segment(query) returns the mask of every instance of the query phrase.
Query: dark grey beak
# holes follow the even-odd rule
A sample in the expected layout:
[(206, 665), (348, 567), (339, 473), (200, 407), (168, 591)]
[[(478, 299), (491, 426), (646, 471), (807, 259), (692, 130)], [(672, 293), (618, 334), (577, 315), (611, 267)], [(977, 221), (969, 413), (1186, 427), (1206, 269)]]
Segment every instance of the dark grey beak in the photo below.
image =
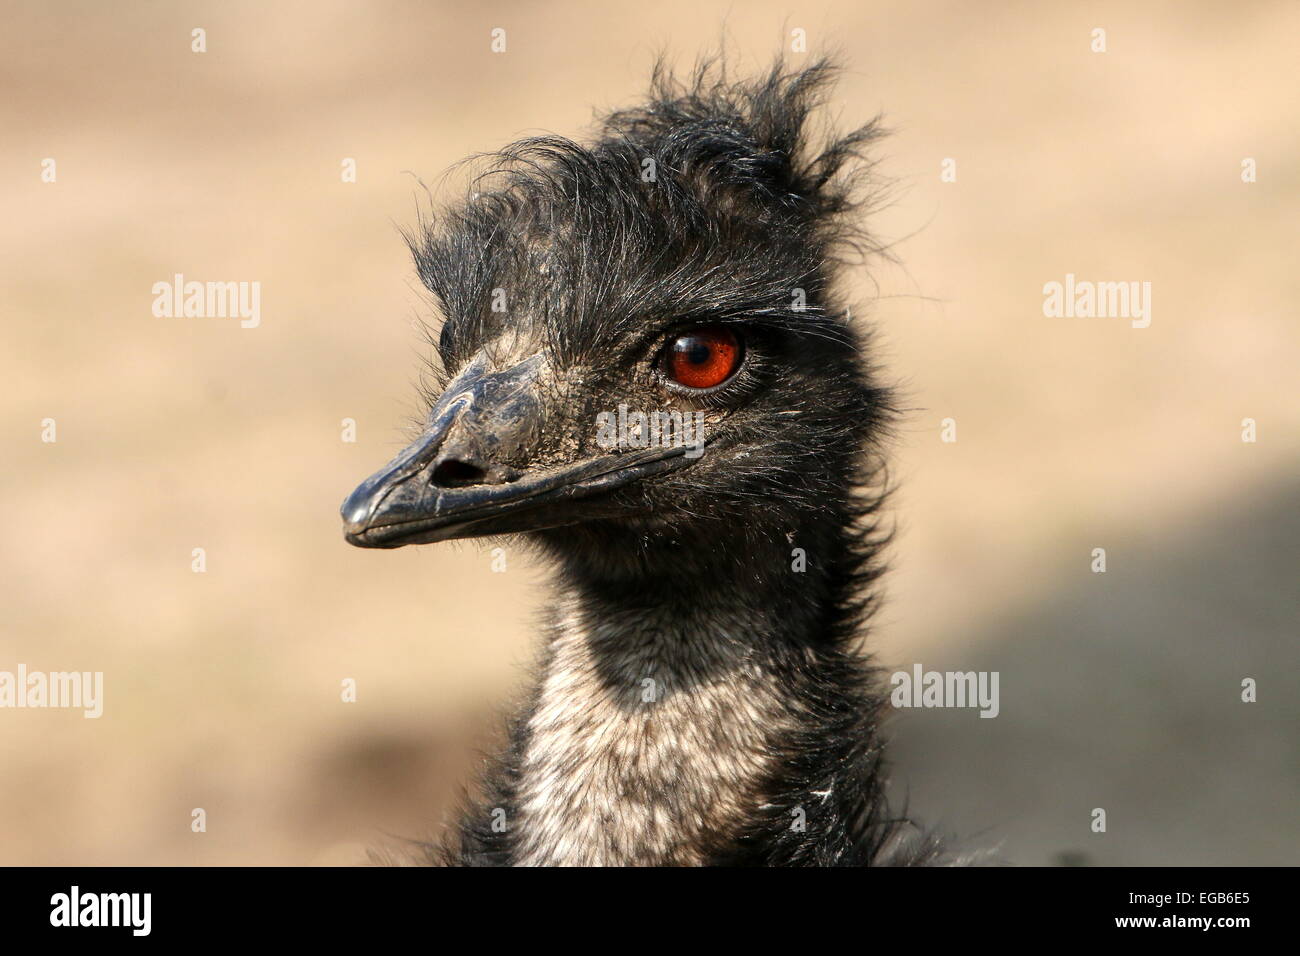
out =
[(349, 495), (341, 509), (346, 541), (361, 547), (390, 548), (457, 538), (537, 530), (583, 521), (583, 508), (575, 502), (693, 462), (682, 447), (604, 454), (564, 466), (532, 471), (522, 467), (540, 440), (546, 414), (536, 381), (544, 363), (539, 355), (504, 371), (490, 372), (482, 355), (463, 370), (434, 405), (427, 429), (416, 441)]

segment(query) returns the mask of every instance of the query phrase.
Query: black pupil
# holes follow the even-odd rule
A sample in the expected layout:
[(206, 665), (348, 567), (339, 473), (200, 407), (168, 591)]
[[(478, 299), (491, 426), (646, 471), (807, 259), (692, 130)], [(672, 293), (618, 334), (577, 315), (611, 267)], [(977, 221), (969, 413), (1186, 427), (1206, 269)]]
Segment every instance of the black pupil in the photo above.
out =
[(702, 365), (709, 362), (712, 350), (708, 342), (697, 338), (688, 338), (683, 341), (685, 347), (680, 349), (689, 363), (696, 365)]

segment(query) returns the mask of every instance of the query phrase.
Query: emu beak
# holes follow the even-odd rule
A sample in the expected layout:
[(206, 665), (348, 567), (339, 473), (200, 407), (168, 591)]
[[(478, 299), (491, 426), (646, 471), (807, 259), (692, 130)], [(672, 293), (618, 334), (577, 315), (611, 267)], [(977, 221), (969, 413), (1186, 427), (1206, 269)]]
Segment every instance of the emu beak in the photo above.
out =
[(459, 538), (540, 530), (580, 522), (586, 517), (577, 501), (620, 488), (643, 478), (692, 464), (696, 459), (685, 456), (686, 447), (657, 448), (627, 453), (608, 453), (563, 466), (519, 472), (505, 462), (535, 449), (541, 430), (544, 410), (536, 381), (544, 360), (535, 356), (503, 372), (488, 372), (485, 358), (475, 359), (452, 383), (435, 404), (424, 433), (382, 469), (365, 480), (348, 496), (341, 508), (346, 541), (359, 547), (388, 548)]

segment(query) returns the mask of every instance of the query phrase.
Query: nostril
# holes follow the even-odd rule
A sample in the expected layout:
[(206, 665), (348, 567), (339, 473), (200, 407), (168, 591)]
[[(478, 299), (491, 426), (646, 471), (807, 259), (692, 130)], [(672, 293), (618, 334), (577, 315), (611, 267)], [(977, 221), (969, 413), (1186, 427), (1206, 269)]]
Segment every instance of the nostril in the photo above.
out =
[(479, 483), (486, 477), (486, 470), (470, 462), (454, 458), (449, 458), (438, 463), (433, 470), (431, 480), (433, 484), (445, 487), (454, 487)]

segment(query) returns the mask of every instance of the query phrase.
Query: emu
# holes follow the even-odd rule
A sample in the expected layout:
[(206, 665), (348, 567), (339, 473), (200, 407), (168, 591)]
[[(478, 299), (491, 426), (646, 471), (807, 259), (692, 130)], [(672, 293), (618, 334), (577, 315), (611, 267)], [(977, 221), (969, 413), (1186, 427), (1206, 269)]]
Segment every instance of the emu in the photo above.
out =
[[(881, 569), (882, 441), (896, 412), (870, 361), (869, 338), (850, 324), (833, 282), (855, 252), (882, 251), (858, 225), (876, 121), (841, 136), (818, 137), (810, 127), (836, 68), (825, 60), (795, 72), (779, 63), (756, 80), (731, 81), (717, 62), (703, 62), (684, 80), (656, 65), (647, 104), (606, 116), (588, 145), (553, 136), (524, 139), (495, 154), (465, 201), (406, 234), (420, 277), (441, 311), (427, 421), (416, 441), (354, 491), (341, 508), (349, 543), (380, 549), (489, 535), (514, 535), (545, 553), (555, 570), (554, 594), (535, 686), (511, 726), (509, 744), (450, 833), (427, 848), (427, 862), (458, 865), (907, 865), (952, 862), (941, 840), (889, 811), (880, 725), (888, 702), (878, 672), (857, 648)], [(633, 427), (598, 442), (597, 431), (622, 409), (659, 421), (701, 417), (704, 443), (649, 441)]]

